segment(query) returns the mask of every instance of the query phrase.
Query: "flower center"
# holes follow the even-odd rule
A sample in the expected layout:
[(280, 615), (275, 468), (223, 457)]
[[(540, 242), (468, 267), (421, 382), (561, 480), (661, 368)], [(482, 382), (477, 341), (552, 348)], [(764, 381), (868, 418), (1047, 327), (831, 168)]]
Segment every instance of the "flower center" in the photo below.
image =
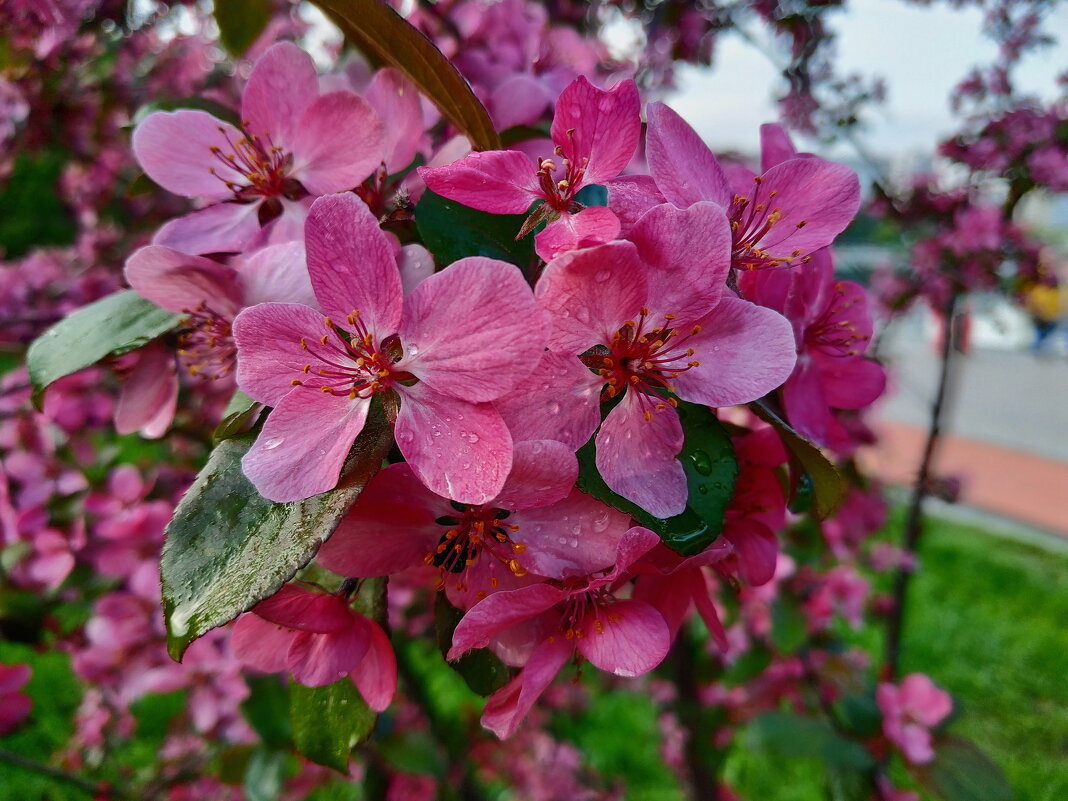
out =
[[(425, 564), (437, 567), (439, 571), (438, 590), (443, 590), (450, 574), (458, 578), (457, 589), (461, 591), (467, 590), (463, 578), (468, 568), (476, 563), (483, 553), (506, 566), (513, 575), (520, 578), (527, 573), (516, 557), (526, 551), (526, 544), (511, 541), (511, 536), (519, 531), (519, 525), (504, 523), (511, 513), (506, 510), (478, 505), (467, 505), (451, 502), (457, 514), (440, 517), (435, 522), (446, 528), (434, 550), (427, 553), (424, 558)], [(495, 589), (498, 585), (497, 577), (490, 577), (490, 586)]]
[(602, 586), (594, 589), (572, 595), (561, 605), (556, 608), (561, 611), (560, 632), (567, 640), (583, 639), (590, 634), (590, 626), (596, 634), (604, 634), (604, 620), (615, 623), (620, 619), (617, 613), (607, 611), (616, 599), (607, 586)]
[[(777, 191), (769, 191), (763, 198), (763, 179), (759, 176), (754, 176), (755, 188), (750, 198), (736, 193), (727, 211), (731, 226), (733, 243), (732, 254), (732, 266), (749, 270), (765, 267), (785, 266), (802, 254), (800, 250), (793, 251), (789, 257), (774, 257), (769, 255), (765, 250), (808, 223), (804, 219), (790, 228), (776, 227), (782, 217), (782, 212), (774, 203)], [(774, 227), (776, 236), (770, 236)]]
[[(564, 156), (562, 147), (558, 146), (554, 150), (554, 156), (561, 158), (561, 166), (557, 167), (556, 162), (549, 158), (539, 160), (539, 169), (536, 174), (539, 180), (539, 185), (549, 206), (556, 212), (574, 212), (573, 197), (581, 186), (586, 169), (588, 158), (583, 158), (579, 164)], [(570, 129), (566, 132), (569, 137), (573, 136), (574, 129)]]
[(177, 355), (182, 364), (190, 375), (215, 380), (231, 374), (235, 363), (236, 347), (232, 335), (230, 321), (208, 308), (203, 300), (194, 310), (182, 310), (188, 317), (187, 328), (179, 334)]
[(821, 316), (805, 330), (805, 341), (822, 349), (832, 351), (841, 356), (855, 356), (860, 354), (866, 349), (870, 336), (859, 331), (856, 324), (850, 319), (843, 319), (851, 307), (863, 302), (859, 295), (846, 296), (844, 282), (835, 282), (833, 289), (834, 297)]
[(283, 197), (293, 200), (299, 199), (307, 194), (299, 182), (286, 176), (292, 164), (292, 155), (272, 143), (268, 133), (261, 137), (248, 131), (249, 123), (245, 122), (240, 128), (245, 135), (236, 141), (232, 141), (224, 128), (219, 125), (219, 130), (228, 145), (226, 149), (212, 145), (210, 149), (217, 160), (230, 171), (235, 171), (243, 177), (241, 182), (222, 177), (214, 166), (209, 168), (209, 172), (223, 182), (239, 201), (250, 202), (260, 198), (276, 198)]
[(333, 395), (347, 395), (349, 399), (368, 398), (390, 387), (393, 383), (411, 378), (410, 374), (394, 372), (392, 366), (401, 356), (399, 344), (393, 336), (378, 345), (360, 320), (358, 311), (352, 311), (346, 318), (353, 333), (340, 330), (329, 317), (323, 318), (327, 332), (319, 340), (319, 344), (326, 347), (312, 350), (303, 336), (300, 340), (301, 347), (315, 360), (304, 365), (302, 371), (305, 378), (291, 380), (292, 386), (308, 386)]
[(701, 326), (693, 325), (688, 333), (681, 333), (675, 322), (675, 315), (665, 313), (663, 325), (657, 326), (651, 323), (649, 309), (642, 307), (637, 321), (629, 320), (614, 334), (606, 355), (602, 355), (598, 372), (605, 380), (605, 401), (629, 389), (635, 392), (644, 409), (645, 418), (651, 421), (654, 411), (662, 410), (669, 404), (676, 407), (677, 401), (667, 395), (675, 391), (671, 381), (687, 370), (699, 366), (700, 362), (691, 358), (695, 353), (695, 349), (686, 345), (687, 340), (701, 331)]

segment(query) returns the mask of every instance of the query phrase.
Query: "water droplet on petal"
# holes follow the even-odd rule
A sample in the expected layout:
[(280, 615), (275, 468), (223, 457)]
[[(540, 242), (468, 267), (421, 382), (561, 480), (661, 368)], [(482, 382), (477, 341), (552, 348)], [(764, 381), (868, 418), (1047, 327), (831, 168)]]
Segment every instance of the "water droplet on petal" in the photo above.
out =
[(278, 447), (284, 442), (284, 438), (278, 437), (280, 438), (271, 438), (264, 442), (263, 447), (266, 450), (270, 450)]

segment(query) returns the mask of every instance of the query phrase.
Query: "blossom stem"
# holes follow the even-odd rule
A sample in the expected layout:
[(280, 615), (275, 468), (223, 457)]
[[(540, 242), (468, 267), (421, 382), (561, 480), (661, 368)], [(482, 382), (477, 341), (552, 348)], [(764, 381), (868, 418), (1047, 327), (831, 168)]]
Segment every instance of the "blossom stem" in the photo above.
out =
[(0, 762), (4, 762), (64, 783), (77, 788), (90, 795), (95, 799), (118, 799), (122, 796), (115, 790), (104, 785), (100, 785), (63, 770), (29, 758), (5, 749), (0, 749)]
[(702, 723), (703, 712), (694, 660), (701, 649), (685, 624), (679, 630), (671, 656), (671, 665), (674, 683), (677, 692), (676, 715), (687, 732), (685, 755), (689, 775), (690, 797), (694, 799), (714, 799), (717, 793), (716, 769), (721, 761), (713, 752), (713, 746), (707, 729)]

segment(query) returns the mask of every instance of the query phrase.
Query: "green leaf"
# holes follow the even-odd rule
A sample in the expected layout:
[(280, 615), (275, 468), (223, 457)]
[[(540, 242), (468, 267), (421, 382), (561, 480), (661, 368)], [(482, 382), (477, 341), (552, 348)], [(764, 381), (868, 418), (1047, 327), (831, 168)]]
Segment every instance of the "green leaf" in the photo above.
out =
[(374, 729), (376, 716), (360, 695), (352, 681), (346, 678), (326, 686), (313, 688), (294, 683), (290, 687), (290, 717), (295, 745), (300, 753), (312, 761), (347, 774), (351, 749), (368, 737)]
[(503, 260), (525, 269), (534, 258), (533, 237), (527, 236), (517, 241), (516, 237), (526, 219), (526, 215), (500, 215), (475, 210), (426, 190), (415, 209), (415, 223), (424, 244), (431, 252), (439, 265), (445, 266), (463, 257), (480, 256)]
[(869, 801), (872, 797), (871, 793), (872, 787), (870, 772), (865, 770), (859, 770), (836, 768), (829, 766), (827, 770), (827, 795), (828, 801)]
[(747, 405), (757, 416), (774, 427), (794, 460), (811, 479), (814, 506), (819, 519), (825, 519), (834, 513), (843, 500), (848, 490), (847, 484), (835, 466), (822, 452), (817, 446), (799, 434), (763, 401), (756, 401)]
[(341, 29), (349, 40), (371, 59), (397, 68), (413, 82), (469, 140), (476, 150), (500, 150), (501, 143), (488, 113), (458, 70), (427, 38), (382, 0), (313, 0)]
[(225, 49), (233, 56), (240, 56), (246, 52), (264, 30), (274, 11), (270, 0), (214, 0), (214, 16), (220, 32), (220, 40)]
[(746, 728), (744, 739), (745, 747), (780, 757), (816, 759), (829, 766), (841, 769), (864, 770), (871, 768), (875, 764), (870, 754), (859, 744), (836, 733), (826, 720), (770, 711), (755, 718)]
[(448, 763), (440, 747), (428, 732), (412, 731), (396, 731), (382, 739), (376, 738), (376, 751), (393, 769), (406, 773), (432, 775), (442, 780), (448, 772)]
[(927, 792), (943, 801), (1013, 801), (1014, 794), (1003, 772), (985, 753), (969, 740), (953, 736), (937, 738), (934, 744), (935, 759), (926, 765), (908, 766), (912, 776)]
[(239, 390), (236, 390), (225, 410), (221, 421), (214, 431), (212, 436), (213, 444), (217, 445), (222, 441), (238, 435), (246, 431), (262, 410), (262, 406)]
[(264, 744), (277, 748), (285, 748), (290, 741), (292, 733), (288, 717), (288, 686), (278, 675), (273, 675), (249, 676), (245, 679), (251, 694), (241, 703), (241, 710), (247, 722), (260, 737)]
[(392, 443), (392, 433), (380, 405), (376, 403), (352, 449), (338, 488), (299, 502), (282, 504), (263, 499), (242, 473), (240, 461), (253, 442), (249, 436), (226, 440), (216, 447), (191, 488), (186, 492), (169, 525), (161, 562), (165, 619), (168, 632), (168, 651), (178, 660), (191, 642), (206, 632), (225, 623), (273, 594), (310, 560), (380, 466)]
[[(505, 685), (512, 678), (513, 673), (497, 656), (487, 649), (479, 649), (468, 653), (453, 662), (445, 662), (463, 678), (470, 690), (483, 697), (488, 696)], [(444, 593), (439, 593), (434, 604), (436, 634), (439, 648), (443, 659), (451, 647), (453, 633), (464, 613), (449, 603)]]
[(244, 796), (247, 801), (275, 801), (279, 796), (285, 776), (287, 753), (267, 748), (261, 746), (252, 752), (246, 765), (243, 781)]
[(158, 307), (130, 289), (113, 294), (75, 311), (50, 328), (31, 344), (27, 354), (27, 365), (33, 388), (33, 402), (39, 408), (45, 389), (56, 380), (90, 366), (106, 356), (122, 354), (142, 346), (175, 327), (181, 316)]
[(792, 654), (802, 646), (807, 638), (807, 618), (797, 601), (786, 594), (777, 597), (772, 608), (772, 625), (770, 634), (772, 642), (781, 654)]
[(687, 508), (679, 515), (669, 518), (658, 518), (610, 490), (596, 468), (595, 438), (591, 440), (578, 451), (579, 467), (578, 488), (610, 506), (630, 515), (642, 525), (656, 532), (667, 546), (685, 556), (697, 554), (709, 546), (722, 531), (724, 514), (733, 494), (738, 468), (729, 437), (711, 410), (695, 404), (679, 402), (678, 411), (685, 430), (685, 441), (679, 459), (686, 474), (689, 493)]

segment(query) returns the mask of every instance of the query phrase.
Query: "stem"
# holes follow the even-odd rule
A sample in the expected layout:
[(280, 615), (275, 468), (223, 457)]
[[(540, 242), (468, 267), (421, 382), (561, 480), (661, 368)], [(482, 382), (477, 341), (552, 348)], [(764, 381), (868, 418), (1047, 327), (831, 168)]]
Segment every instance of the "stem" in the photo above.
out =
[(0, 762), (4, 762), (67, 784), (80, 790), (96, 798), (118, 798), (114, 791), (68, 772), (23, 756), (5, 749), (0, 749)]
[(893, 606), (888, 619), (884, 669), (888, 678), (895, 679), (898, 675), (907, 596), (914, 561), (923, 533), (923, 504), (928, 494), (934, 457), (942, 432), (955, 353), (957, 296), (953, 294), (944, 306), (945, 328), (940, 357), (940, 372), (936, 396), (932, 407), (926, 442), (905, 520), (903, 548), (906, 558), (896, 574), (893, 589)]
[(701, 704), (696, 674), (694, 670), (696, 644), (685, 623), (680, 629), (671, 656), (671, 667), (677, 693), (676, 714), (687, 732), (685, 756), (689, 774), (690, 797), (697, 801), (716, 798), (717, 784), (714, 768), (707, 758), (710, 747), (706, 740), (707, 734), (701, 725)]

